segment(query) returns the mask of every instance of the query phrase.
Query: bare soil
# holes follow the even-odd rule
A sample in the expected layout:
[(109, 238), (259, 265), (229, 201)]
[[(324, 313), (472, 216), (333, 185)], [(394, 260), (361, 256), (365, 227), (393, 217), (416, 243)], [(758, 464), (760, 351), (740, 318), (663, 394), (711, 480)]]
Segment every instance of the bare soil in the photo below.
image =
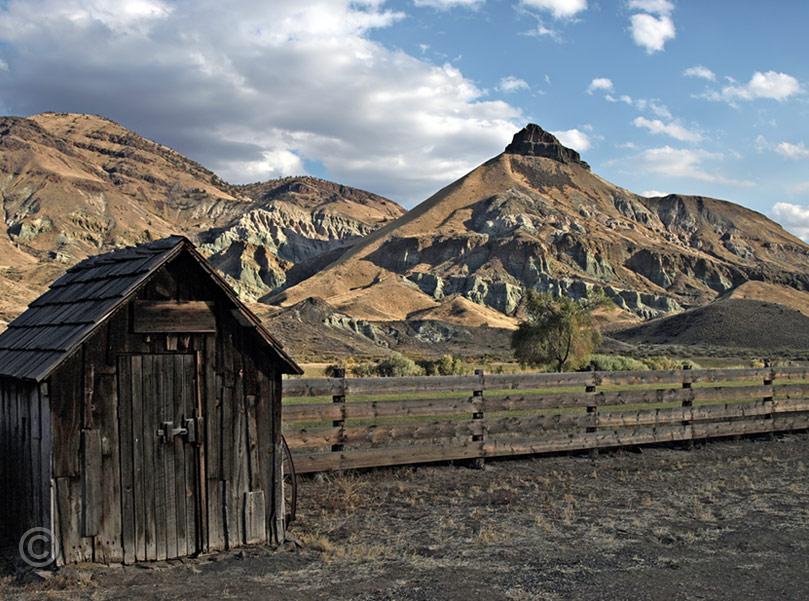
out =
[(713, 442), (690, 451), (672, 447), (603, 453), (596, 460), (586, 456), (561, 456), (489, 462), (483, 471), (459, 465), (385, 470), (343, 476), (306, 478), (302, 481), (299, 520), (291, 532), (302, 544), (276, 550), (255, 548), (183, 561), (123, 568), (71, 567), (48, 579), (21, 586), (8, 573), (0, 582), (0, 597), (8, 599), (282, 599), (286, 601), (339, 599), (362, 600), (430, 600), (695, 599), (809, 599), (809, 435), (802, 433), (776, 438)]

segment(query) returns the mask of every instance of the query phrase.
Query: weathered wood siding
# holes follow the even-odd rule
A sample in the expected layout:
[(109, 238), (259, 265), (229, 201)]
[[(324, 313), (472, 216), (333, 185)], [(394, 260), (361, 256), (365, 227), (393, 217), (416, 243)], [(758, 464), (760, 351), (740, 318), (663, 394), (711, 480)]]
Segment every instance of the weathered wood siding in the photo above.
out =
[(7, 542), (16, 545), (25, 531), (35, 527), (49, 528), (51, 512), (50, 497), (51, 478), (50, 465), (50, 414), (48, 410), (47, 387), (43, 387), (43, 395), (35, 383), (22, 382), (0, 378), (0, 480), (3, 484), (3, 490), (0, 496), (0, 531)]
[[(282, 481), (276, 448), (280, 440), (280, 374), (271, 357), (264, 352), (255, 330), (240, 324), (223, 295), (213, 286), (195, 261), (182, 255), (154, 275), (132, 302), (119, 309), (50, 379), (56, 521), (62, 562), (88, 561), (118, 563), (224, 549), (255, 542), (277, 542), (283, 539)], [(170, 333), (134, 333), (135, 311), (147, 301), (205, 301), (215, 315), (216, 332), (185, 333), (173, 322)], [(150, 426), (167, 419), (177, 422), (180, 409), (186, 418), (189, 405), (195, 418), (199, 416), (201, 447), (175, 439), (173, 452), (153, 446), (154, 452), (136, 453), (137, 445), (157, 445), (157, 435)], [(149, 371), (120, 370), (120, 362), (134, 357), (155, 363)], [(132, 400), (133, 389), (141, 400), (159, 396), (152, 415)], [(195, 384), (178, 399), (175, 382), (179, 379)], [(182, 357), (177, 364), (154, 358), (167, 355)], [(152, 506), (137, 506), (144, 498), (152, 500)], [(137, 392), (137, 386), (151, 386), (147, 392)]]

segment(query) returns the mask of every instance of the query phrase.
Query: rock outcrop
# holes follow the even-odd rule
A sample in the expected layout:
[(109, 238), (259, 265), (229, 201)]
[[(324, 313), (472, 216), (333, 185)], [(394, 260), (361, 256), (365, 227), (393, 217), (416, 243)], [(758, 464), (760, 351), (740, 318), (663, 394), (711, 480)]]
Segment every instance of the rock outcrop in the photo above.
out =
[(579, 153), (562, 145), (560, 141), (552, 134), (546, 131), (536, 124), (531, 123), (515, 134), (512, 141), (505, 149), (505, 153), (548, 158), (566, 164), (576, 164), (589, 170), (589, 165), (581, 160)]

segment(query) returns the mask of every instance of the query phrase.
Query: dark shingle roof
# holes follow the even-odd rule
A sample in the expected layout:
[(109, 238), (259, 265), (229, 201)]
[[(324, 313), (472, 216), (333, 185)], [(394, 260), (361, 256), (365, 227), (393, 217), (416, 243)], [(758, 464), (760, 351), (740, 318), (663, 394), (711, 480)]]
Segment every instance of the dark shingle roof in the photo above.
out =
[(253, 315), (238, 299), (226, 283), (184, 237), (174, 236), (165, 239), (88, 258), (70, 269), (52, 284), (49, 290), (30, 305), (29, 309), (12, 322), (0, 336), (0, 376), (42, 381), (116, 309), (123, 304), (163, 265), (184, 250), (189, 251), (253, 325), (285, 365), (289, 373), (300, 373), (300, 369)]

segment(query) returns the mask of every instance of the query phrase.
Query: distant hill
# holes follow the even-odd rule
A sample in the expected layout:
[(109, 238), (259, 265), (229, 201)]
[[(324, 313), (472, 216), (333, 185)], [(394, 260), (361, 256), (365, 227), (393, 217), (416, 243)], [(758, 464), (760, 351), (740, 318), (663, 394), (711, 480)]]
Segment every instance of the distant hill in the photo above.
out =
[(404, 210), (392, 201), (370, 193), (310, 177), (293, 177), (241, 186), (229, 184), (209, 170), (165, 146), (146, 139), (108, 119), (93, 115), (44, 113), (27, 118), (0, 117), (0, 199), (4, 223), (0, 241), (0, 327), (41, 292), (64, 269), (87, 256), (117, 247), (181, 232), (195, 240), (246, 298), (258, 298), (284, 284), (286, 272), (299, 262), (339, 248), (402, 214)]
[(755, 349), (771, 351), (782, 349), (809, 349), (809, 316), (783, 305), (755, 300), (737, 299), (730, 297), (675, 315), (656, 319), (622, 331), (610, 333), (612, 337), (625, 342), (661, 345), (691, 346), (696, 345), (742, 349)]

